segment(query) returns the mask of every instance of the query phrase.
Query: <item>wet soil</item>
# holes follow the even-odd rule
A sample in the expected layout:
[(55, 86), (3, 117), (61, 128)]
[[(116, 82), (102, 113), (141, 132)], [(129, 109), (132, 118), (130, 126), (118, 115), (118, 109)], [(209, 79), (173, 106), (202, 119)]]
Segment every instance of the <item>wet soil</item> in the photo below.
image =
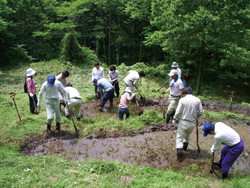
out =
[[(190, 143), (188, 149), (184, 154), (184, 161), (180, 163), (176, 161), (176, 152), (175, 143), (176, 131), (178, 124), (170, 124), (166, 125), (158, 122), (155, 126), (151, 126), (137, 130), (121, 131), (115, 131), (111, 132), (105, 131), (101, 131), (91, 134), (84, 138), (76, 139), (74, 132), (69, 132), (46, 134), (38, 136), (30, 135), (31, 139), (25, 141), (23, 149), (23, 153), (29, 156), (54, 155), (62, 156), (66, 159), (74, 161), (86, 161), (90, 159), (101, 159), (109, 161), (117, 160), (123, 162), (140, 166), (148, 166), (165, 169), (169, 169), (195, 176), (208, 176), (212, 178), (219, 176), (221, 172), (217, 168), (214, 174), (209, 173), (211, 162), (211, 154), (210, 149), (213, 143), (213, 137), (209, 136), (204, 138), (202, 134), (201, 128), (199, 128), (199, 145), (201, 149), (201, 153), (197, 153), (196, 136), (196, 132), (192, 132)], [(250, 130), (250, 120), (245, 120), (226, 119), (221, 121), (233, 127), (241, 136), (245, 143), (245, 149), (241, 155), (237, 160), (230, 171), (230, 173), (243, 173), (250, 174), (250, 138), (248, 134)], [(96, 101), (92, 101), (82, 106), (81, 110), (85, 117), (92, 118), (101, 115), (117, 118), (117, 109), (111, 110), (107, 107), (105, 109), (106, 113), (99, 112), (97, 107), (99, 103)], [(158, 99), (146, 99), (143, 105), (139, 99), (140, 110), (151, 109), (162, 109), (162, 98)], [(225, 104), (217, 102), (212, 102), (202, 101), (203, 108), (214, 111), (227, 111), (231, 104)], [(250, 108), (238, 105), (232, 105), (232, 112), (248, 115)], [(213, 122), (212, 120), (206, 119), (199, 119), (199, 127), (206, 122)], [(219, 160), (219, 156), (220, 152), (216, 152), (215, 160)], [(119, 100), (115, 98), (114, 105), (118, 105)], [(62, 130), (66, 129), (68, 125), (62, 125)], [(130, 108), (138, 109), (135, 105)], [(109, 106), (108, 102), (105, 106)]]

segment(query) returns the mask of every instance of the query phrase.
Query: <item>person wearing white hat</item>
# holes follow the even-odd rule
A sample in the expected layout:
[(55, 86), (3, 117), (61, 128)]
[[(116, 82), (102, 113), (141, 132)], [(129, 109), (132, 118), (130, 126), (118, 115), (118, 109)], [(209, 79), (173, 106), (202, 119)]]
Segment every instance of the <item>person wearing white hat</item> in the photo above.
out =
[[(92, 70), (92, 83), (94, 79), (97, 78), (99, 79), (104, 78), (104, 70), (101, 66), (100, 68), (100, 64), (99, 62), (95, 62), (95, 66)], [(98, 89), (97, 85), (94, 84), (95, 96), (95, 98), (96, 100), (101, 98), (101, 91), (99, 91), (99, 87)]]
[(128, 107), (128, 101), (133, 99), (135, 95), (135, 94), (134, 92), (131, 96), (131, 93), (127, 90), (125, 90), (121, 97), (119, 106), (118, 107), (119, 120), (121, 120), (122, 122), (124, 114), (126, 114), (126, 119), (129, 118), (130, 114)]
[(180, 80), (181, 78), (181, 69), (180, 69), (178, 64), (175, 62), (173, 62), (172, 67), (173, 69), (177, 70), (177, 71), (179, 78)]
[(184, 89), (183, 83), (179, 77), (177, 71), (178, 70), (172, 69), (168, 75), (172, 78), (171, 83), (170, 81), (170, 86), (167, 90), (162, 92), (162, 94), (165, 94), (169, 92), (170, 90), (169, 100), (169, 104), (167, 112), (167, 115), (166, 124), (168, 124), (170, 120), (171, 117), (173, 121), (173, 117), (179, 101), (182, 97), (183, 95), (183, 87)]
[[(37, 103), (36, 89), (35, 85), (35, 81), (33, 77), (36, 71), (35, 72), (32, 68), (28, 68), (30, 69), (27, 69), (26, 74), (26, 83), (25, 81), (26, 86), (25, 86), (27, 89), (27, 93), (29, 97), (30, 112), (33, 114), (35, 114), (35, 110)], [(34, 101), (35, 102), (35, 106), (34, 103)]]

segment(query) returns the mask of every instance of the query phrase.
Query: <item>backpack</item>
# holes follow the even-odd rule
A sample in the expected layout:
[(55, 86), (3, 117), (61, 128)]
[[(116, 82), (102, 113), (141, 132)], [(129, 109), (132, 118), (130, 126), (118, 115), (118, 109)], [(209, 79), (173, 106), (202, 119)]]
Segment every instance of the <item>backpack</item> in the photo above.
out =
[(27, 93), (28, 93), (27, 88), (26, 77), (25, 79), (24, 88), (24, 92)]

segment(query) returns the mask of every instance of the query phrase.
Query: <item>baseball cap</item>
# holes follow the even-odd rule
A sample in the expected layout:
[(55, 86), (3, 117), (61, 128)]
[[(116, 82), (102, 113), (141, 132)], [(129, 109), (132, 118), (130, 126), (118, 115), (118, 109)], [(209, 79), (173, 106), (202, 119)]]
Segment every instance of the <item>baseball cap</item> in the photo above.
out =
[(214, 131), (214, 125), (210, 123), (205, 123), (202, 128), (203, 132), (204, 130), (204, 134), (203, 134), (205, 138), (209, 133), (210, 135), (211, 131)]
[(172, 69), (168, 75), (171, 76), (175, 75), (176, 74), (177, 75), (178, 74), (177, 71), (178, 70)]
[(94, 82), (98, 81), (100, 78), (94, 78), (93, 81)]
[(49, 86), (53, 86), (55, 82), (55, 77), (53, 75), (49, 75), (51, 76), (48, 76), (47, 81), (47, 85)]

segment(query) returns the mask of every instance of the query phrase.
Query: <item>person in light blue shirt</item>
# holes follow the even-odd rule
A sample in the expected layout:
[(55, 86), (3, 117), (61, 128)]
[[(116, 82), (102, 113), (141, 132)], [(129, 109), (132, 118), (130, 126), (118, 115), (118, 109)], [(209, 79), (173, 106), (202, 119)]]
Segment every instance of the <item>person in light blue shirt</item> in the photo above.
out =
[[(96, 78), (95, 77), (93, 81), (94, 83), (98, 87), (101, 94), (102, 99), (101, 100), (99, 111), (103, 112), (103, 110), (104, 106), (108, 99), (110, 102), (110, 107), (113, 107), (114, 90), (114, 88), (111, 81), (105, 78), (100, 78), (102, 79)], [(105, 90), (105, 94), (103, 94), (103, 89)]]

